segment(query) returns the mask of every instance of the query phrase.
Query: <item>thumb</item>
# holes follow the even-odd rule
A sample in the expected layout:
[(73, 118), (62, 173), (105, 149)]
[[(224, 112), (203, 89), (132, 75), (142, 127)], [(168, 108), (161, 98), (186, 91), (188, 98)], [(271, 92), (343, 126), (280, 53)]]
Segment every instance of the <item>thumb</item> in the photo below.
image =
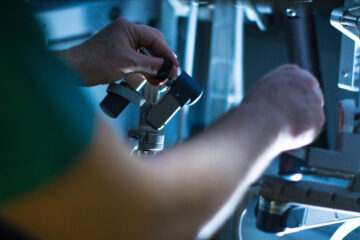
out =
[(133, 61), (135, 65), (134, 68), (134, 72), (140, 73), (148, 75), (155, 77), (157, 75), (161, 68), (164, 61), (162, 58), (155, 57), (149, 56), (136, 52), (133, 57)]

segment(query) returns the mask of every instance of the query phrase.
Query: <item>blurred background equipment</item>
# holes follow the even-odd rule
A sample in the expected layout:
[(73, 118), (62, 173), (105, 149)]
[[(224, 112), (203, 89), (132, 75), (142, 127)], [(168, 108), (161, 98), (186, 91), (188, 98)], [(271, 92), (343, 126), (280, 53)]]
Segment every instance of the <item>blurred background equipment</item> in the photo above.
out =
[[(224, 240), (257, 239), (277, 239), (292, 240), (309, 238), (321, 240), (360, 239), (360, 234), (357, 228), (359, 224), (360, 201), (358, 148), (360, 144), (359, 131), (359, 32), (360, 2), (356, 0), (312, 0), (301, 1), (229, 0), (197, 1), (193, 0), (117, 0), (91, 1), (65, 0), (61, 1), (39, 0), (27, 0), (36, 11), (35, 15), (44, 31), (48, 47), (53, 50), (64, 49), (79, 44), (95, 34), (107, 24), (119, 17), (124, 17), (136, 23), (151, 25), (161, 30), (170, 46), (176, 53), (185, 71), (205, 89), (205, 94), (196, 105), (187, 108), (177, 117), (173, 117), (161, 131), (143, 126), (143, 113), (133, 104), (129, 104), (116, 120), (107, 118), (116, 133), (125, 138), (129, 135), (130, 139), (136, 138), (135, 145), (132, 140), (128, 148), (137, 150), (132, 153), (141, 156), (148, 155), (148, 150), (159, 151), (200, 131), (234, 106), (238, 105), (254, 82), (264, 74), (279, 65), (288, 62), (294, 62), (314, 73), (321, 80), (326, 100), (327, 127), (317, 143), (309, 148), (286, 154), (272, 164), (259, 182), (250, 189), (248, 195), (231, 218), (226, 222), (212, 239)], [(96, 107), (106, 95), (106, 85), (83, 90)], [(155, 103), (161, 94), (159, 89), (140, 85), (134, 88), (149, 102)], [(205, 239), (210, 236), (200, 234), (198, 239)]]

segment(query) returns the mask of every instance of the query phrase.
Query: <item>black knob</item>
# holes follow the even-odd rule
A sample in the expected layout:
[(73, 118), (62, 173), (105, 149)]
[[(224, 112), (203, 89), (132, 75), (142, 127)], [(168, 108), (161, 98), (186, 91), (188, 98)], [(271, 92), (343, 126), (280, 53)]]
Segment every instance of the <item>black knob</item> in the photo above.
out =
[(280, 215), (272, 213), (271, 213), (258, 209), (256, 221), (256, 227), (260, 230), (269, 233), (277, 233), (282, 232), (285, 230), (286, 226), (286, 215), (284, 214)]
[(120, 96), (110, 92), (109, 91), (107, 95), (100, 104), (101, 109), (102, 109), (105, 114), (112, 118), (117, 118), (122, 111), (127, 107), (130, 102), (126, 99)]
[(260, 230), (269, 233), (277, 233), (285, 231), (288, 214), (290, 209), (288, 204), (283, 202), (275, 201), (263, 198), (261, 195), (255, 209), (256, 223), (256, 227)]

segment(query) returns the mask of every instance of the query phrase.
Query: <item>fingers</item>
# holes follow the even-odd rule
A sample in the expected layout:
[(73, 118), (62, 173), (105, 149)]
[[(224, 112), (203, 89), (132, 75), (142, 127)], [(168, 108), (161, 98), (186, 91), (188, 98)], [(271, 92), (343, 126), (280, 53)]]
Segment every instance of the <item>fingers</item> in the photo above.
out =
[[(155, 85), (159, 85), (160, 81), (155, 77), (159, 72), (165, 60), (161, 58), (148, 56), (137, 52), (134, 52), (133, 58), (135, 63), (136, 67), (134, 67), (133, 72), (144, 74), (150, 84)], [(176, 77), (177, 73), (177, 69), (174, 65), (170, 73), (170, 78), (172, 78)]]
[[(324, 101), (324, 96), (322, 91), (320, 87), (319, 81), (309, 72), (303, 69), (299, 68), (294, 71), (296, 81), (302, 84), (303, 89), (305, 90), (304, 94), (304, 103), (306, 108), (308, 108), (308, 112), (309, 118), (308, 122), (313, 122), (314, 138), (321, 132), (321, 129), (325, 122)], [(302, 115), (306, 114), (303, 111)]]
[(295, 149), (311, 143), (320, 132), (325, 121), (324, 106), (324, 98), (318, 82), (315, 77), (308, 72), (293, 64), (288, 64), (280, 67), (268, 74), (260, 80), (252, 91), (248, 94), (248, 102), (253, 101), (259, 106), (265, 105), (264, 113), (268, 119), (267, 121), (277, 126), (281, 136), (279, 146), (284, 150)]
[(294, 64), (288, 64), (281, 66), (279, 70), (287, 72), (287, 73), (292, 75), (293, 76), (289, 76), (293, 82), (295, 80), (294, 84), (295, 84), (303, 90), (312, 100), (311, 102), (313, 102), (322, 106), (323, 108), (324, 104), (324, 98), (319, 82), (310, 72), (299, 67), (298, 65)]
[[(127, 69), (126, 73), (140, 73), (144, 75), (152, 85), (157, 85), (161, 82), (155, 77), (158, 74), (164, 62), (164, 58), (170, 60), (174, 65), (169, 74), (169, 78), (175, 78), (177, 75), (179, 63), (174, 53), (170, 49), (167, 44), (161, 32), (154, 28), (144, 25), (138, 25), (130, 22), (125, 19), (119, 19), (118, 22), (121, 27), (126, 26), (127, 31), (131, 40), (131, 50), (128, 54), (129, 59), (131, 59), (132, 64), (131, 69)], [(143, 54), (136, 51), (141, 47), (145, 47), (155, 56), (148, 56)]]
[(304, 85), (305, 91), (308, 91), (309, 94), (315, 103), (321, 105), (322, 108), (324, 105), (324, 96), (322, 91), (320, 87), (319, 81), (309, 72), (303, 69), (300, 69), (299, 67), (299, 74), (298, 72), (299, 81), (303, 81)]
[(306, 85), (311, 92), (315, 102), (323, 107), (324, 105), (324, 96), (320, 87), (319, 81), (309, 72), (305, 70), (301, 69), (302, 78), (304, 79)]
[(175, 56), (175, 54), (171, 51), (162, 35), (160, 31), (154, 28), (149, 27), (144, 25), (135, 25), (134, 28), (135, 33), (137, 36), (137, 42), (139, 47), (142, 46), (147, 47), (156, 57), (165, 58), (172, 61), (176, 67), (179, 67), (179, 63)]
[(314, 96), (316, 100), (316, 102), (320, 104), (322, 108), (324, 105), (324, 97), (322, 92), (320, 88), (321, 87), (315, 86), (314, 85), (313, 90)]

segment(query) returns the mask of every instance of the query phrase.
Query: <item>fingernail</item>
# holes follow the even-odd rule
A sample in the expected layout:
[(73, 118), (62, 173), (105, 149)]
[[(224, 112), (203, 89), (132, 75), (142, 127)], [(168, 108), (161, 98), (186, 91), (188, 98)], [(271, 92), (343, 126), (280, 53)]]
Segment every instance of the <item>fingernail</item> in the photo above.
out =
[(178, 68), (174, 66), (172, 69), (170, 74), (171, 78), (172, 79), (176, 79), (178, 74)]

